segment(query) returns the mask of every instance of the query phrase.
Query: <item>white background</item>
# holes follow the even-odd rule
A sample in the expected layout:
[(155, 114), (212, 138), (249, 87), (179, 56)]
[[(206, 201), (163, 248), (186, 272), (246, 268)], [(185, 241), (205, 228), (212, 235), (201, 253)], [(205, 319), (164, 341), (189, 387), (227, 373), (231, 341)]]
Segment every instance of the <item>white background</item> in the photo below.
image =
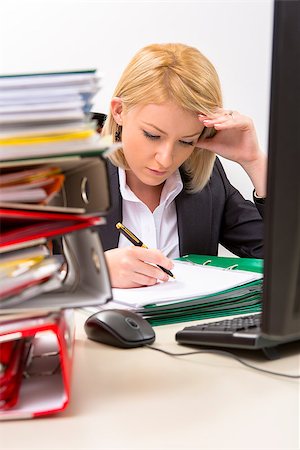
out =
[[(225, 107), (237, 110), (253, 118), (262, 148), (267, 152), (270, 76), (273, 17), (273, 0), (247, 0), (149, 1), (145, 2), (141, 1), (40, 0), (36, 1), (16, 0), (0, 0), (0, 74), (97, 68), (103, 75), (102, 88), (95, 98), (94, 111), (107, 112), (112, 93), (122, 71), (136, 51), (145, 45), (156, 42), (180, 42), (195, 46), (213, 62), (219, 74), (222, 86)], [(232, 183), (248, 198), (252, 198), (252, 187), (247, 176), (237, 164), (225, 161), (227, 173)]]

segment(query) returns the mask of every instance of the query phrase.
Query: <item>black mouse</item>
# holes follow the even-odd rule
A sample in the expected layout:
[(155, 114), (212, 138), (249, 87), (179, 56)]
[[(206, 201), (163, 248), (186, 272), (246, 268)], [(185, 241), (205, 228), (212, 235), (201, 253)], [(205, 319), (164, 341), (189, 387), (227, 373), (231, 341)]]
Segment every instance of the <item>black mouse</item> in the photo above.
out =
[(131, 348), (153, 343), (155, 339), (155, 332), (149, 323), (139, 315), (127, 310), (112, 309), (110, 310), (105, 310), (95, 313), (86, 320), (84, 327), (86, 333), (89, 339), (94, 340), (109, 345), (124, 348)]

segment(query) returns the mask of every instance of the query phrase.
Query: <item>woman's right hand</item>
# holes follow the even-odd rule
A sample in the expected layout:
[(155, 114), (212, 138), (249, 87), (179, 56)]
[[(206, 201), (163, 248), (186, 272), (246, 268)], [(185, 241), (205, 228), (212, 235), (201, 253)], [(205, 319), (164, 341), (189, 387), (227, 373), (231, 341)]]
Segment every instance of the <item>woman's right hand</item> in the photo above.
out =
[(130, 247), (110, 249), (104, 252), (110, 276), (111, 284), (113, 288), (129, 288), (154, 285), (159, 281), (168, 281), (169, 276), (156, 266), (158, 264), (167, 269), (171, 270), (173, 267), (173, 262), (161, 253), (161, 251), (154, 249), (146, 249), (141, 247), (131, 246)]

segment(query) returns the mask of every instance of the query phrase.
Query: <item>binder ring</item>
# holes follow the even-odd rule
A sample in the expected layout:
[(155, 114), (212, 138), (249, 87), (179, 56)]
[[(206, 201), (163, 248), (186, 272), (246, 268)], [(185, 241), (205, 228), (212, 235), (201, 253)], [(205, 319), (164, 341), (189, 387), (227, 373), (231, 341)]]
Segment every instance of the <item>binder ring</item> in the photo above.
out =
[(82, 199), (85, 204), (89, 204), (88, 193), (88, 179), (87, 177), (83, 177), (80, 188), (81, 188), (81, 195)]
[(213, 260), (209, 260), (205, 261), (202, 265), (207, 265), (211, 263), (212, 261)]
[(92, 260), (94, 264), (95, 268), (98, 274), (101, 270), (101, 265), (99, 257), (95, 249), (93, 247), (91, 250), (91, 254)]
[(234, 264), (234, 265), (227, 267), (226, 270), (230, 270), (234, 269), (238, 267), (238, 264)]

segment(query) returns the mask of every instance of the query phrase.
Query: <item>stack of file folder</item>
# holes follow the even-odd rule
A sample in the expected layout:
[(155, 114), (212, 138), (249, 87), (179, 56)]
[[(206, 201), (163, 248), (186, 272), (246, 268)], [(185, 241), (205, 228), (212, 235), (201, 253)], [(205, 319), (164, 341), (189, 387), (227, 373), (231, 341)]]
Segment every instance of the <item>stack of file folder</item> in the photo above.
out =
[(72, 319), (72, 308), (105, 303), (111, 298), (111, 289), (106, 265), (97, 227), (104, 223), (111, 204), (105, 155), (114, 149), (110, 138), (102, 139), (96, 131), (97, 124), (91, 119), (90, 111), (93, 97), (99, 89), (99, 78), (94, 70), (73, 72), (4, 76), (0, 78), (0, 216), (1, 224), (0, 255), (0, 419), (31, 417), (56, 412), (65, 408), (69, 400), (74, 330)]
[[(150, 322), (153, 326), (214, 318), (232, 315), (257, 313), (261, 311), (263, 275), (263, 260), (259, 259), (197, 255), (190, 254), (174, 261), (174, 267), (172, 271), (176, 279), (170, 279), (165, 283), (159, 283), (153, 286), (130, 289), (112, 289), (114, 299), (106, 305), (101, 305), (100, 310), (110, 307), (130, 309), (141, 315)], [(95, 308), (86, 308), (91, 312), (96, 312)]]
[(99, 138), (95, 132), (95, 125), (86, 118), (90, 110), (92, 98), (99, 89), (98, 84), (99, 80), (94, 70), (90, 71), (67, 73), (51, 73), (0, 77), (0, 122), (1, 132), (0, 137), (1, 153), (1, 160), (8, 160), (19, 158), (39, 156), (43, 154), (51, 155), (93, 150), (99, 142)]

